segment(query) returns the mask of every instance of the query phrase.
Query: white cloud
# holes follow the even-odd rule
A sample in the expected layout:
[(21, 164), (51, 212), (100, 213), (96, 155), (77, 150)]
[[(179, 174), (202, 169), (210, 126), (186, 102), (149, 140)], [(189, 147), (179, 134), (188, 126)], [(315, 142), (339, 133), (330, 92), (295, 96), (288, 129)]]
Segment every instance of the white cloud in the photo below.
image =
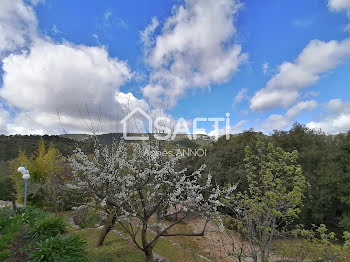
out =
[(268, 62), (266, 62), (262, 64), (262, 69), (264, 74), (267, 74), (269, 72), (270, 68), (270, 66)]
[(329, 134), (335, 134), (349, 131), (350, 129), (350, 115), (348, 114), (341, 114), (333, 118), (331, 117), (319, 122), (315, 122), (313, 121), (307, 124), (307, 127), (313, 129), (317, 130), (321, 130)]
[(9, 113), (5, 110), (3, 106), (0, 103), (0, 134), (7, 134), (8, 132), (7, 126), (7, 122), (9, 117)]
[(313, 20), (310, 18), (306, 18), (308, 19), (295, 19), (292, 24), (293, 24), (293, 26), (302, 28), (306, 28), (312, 25), (313, 24)]
[(128, 26), (126, 22), (122, 19), (121, 18), (114, 15), (113, 15), (112, 11), (107, 9), (104, 13), (104, 16), (103, 27), (116, 27), (124, 29), (128, 29)]
[(332, 41), (326, 42), (318, 40), (313, 40), (306, 46), (293, 63), (285, 62), (279, 67), (279, 72), (270, 79), (264, 88), (258, 91), (251, 100), (250, 110), (260, 111), (277, 107), (287, 107), (296, 102), (299, 96), (299, 91), (314, 84), (320, 79), (321, 75), (333, 69), (345, 60), (350, 57), (350, 39), (346, 39), (340, 42), (334, 40)]
[(106, 10), (104, 14), (105, 21), (106, 20), (107, 20), (112, 16), (112, 12), (110, 10)]
[[(345, 11), (350, 20), (350, 1), (348, 0), (328, 0), (328, 8), (332, 11), (338, 12), (343, 11)], [(345, 31), (350, 32), (350, 23), (345, 27)]]
[(244, 88), (240, 90), (239, 91), (235, 97), (234, 100), (234, 104), (240, 103), (243, 99), (247, 98), (247, 90), (248, 89)]
[[(229, 134), (235, 134), (243, 132), (243, 126), (248, 122), (245, 120), (241, 120), (234, 125), (229, 127)], [(226, 128), (216, 130), (214, 129), (208, 133), (209, 136), (213, 136), (218, 137), (225, 135), (226, 135)]]
[(12, 104), (28, 110), (43, 110), (53, 112), (57, 106), (61, 106), (76, 107), (77, 101), (82, 102), (86, 101), (91, 107), (97, 107), (101, 101), (110, 109), (114, 100), (114, 94), (118, 89), (126, 80), (130, 79), (132, 75), (126, 63), (115, 58), (110, 58), (105, 48), (97, 47), (78, 46), (70, 43), (56, 44), (51, 42), (39, 40), (31, 47), (30, 52), (24, 52), (20, 54), (13, 54), (3, 59), (3, 68), (4, 72), (3, 81), (3, 87), (0, 91), (0, 95)]
[(307, 127), (318, 130), (321, 129), (327, 133), (332, 134), (340, 133), (342, 132), (346, 132), (350, 130), (350, 102), (345, 102), (340, 99), (333, 99), (328, 102), (327, 106), (328, 116), (321, 121), (312, 121), (306, 125)]
[(314, 110), (317, 106), (317, 102), (314, 100), (311, 100), (307, 101), (303, 101), (298, 103), (292, 107), (287, 111), (285, 115), (277, 114), (273, 114), (268, 117), (264, 122), (262, 125), (262, 129), (270, 131), (275, 129), (280, 130), (286, 128), (290, 125), (301, 112), (306, 111), (310, 111)]
[(350, 1), (348, 0), (328, 0), (328, 6), (331, 10), (336, 11), (341, 11), (346, 10), (348, 13), (350, 10)]
[(146, 52), (147, 51), (150, 46), (154, 44), (154, 39), (152, 36), (159, 25), (159, 24), (158, 20), (154, 17), (153, 17), (151, 22), (144, 30), (140, 32), (140, 37), (142, 42), (146, 48)]
[(350, 33), (350, 23), (345, 27), (344, 31), (345, 29), (345, 31)]
[[(81, 45), (76, 45), (68, 42), (58, 43), (53, 42), (47, 37), (41, 37), (36, 30), (37, 19), (31, 6), (19, 0), (5, 0), (0, 2), (0, 51), (7, 55), (2, 58), (3, 68), (3, 84), (0, 90), (0, 95), (10, 109), (0, 108), (0, 132), (28, 134), (63, 133), (62, 123), (67, 132), (88, 132), (92, 130), (96, 132), (116, 132), (122, 130), (118, 121), (136, 106), (145, 110), (149, 107), (146, 102), (135, 97), (130, 93), (125, 94), (118, 89), (134, 76), (127, 63), (116, 58), (111, 58), (104, 47), (92, 47)], [(105, 18), (111, 20), (112, 13), (106, 13)], [(10, 118), (8, 109), (12, 111), (15, 116)], [(135, 123), (142, 124), (142, 120), (136, 119)], [(34, 5), (40, 1), (33, 1)]]
[[(126, 63), (115, 58), (110, 58), (106, 49), (102, 47), (91, 47), (66, 43), (59, 44), (44, 40), (37, 40), (28, 52), (13, 54), (3, 59), (3, 86), (0, 90), (0, 96), (4, 98), (9, 105), (13, 105), (28, 113), (34, 120), (48, 127), (55, 132), (62, 132), (57, 115), (58, 109), (66, 129), (79, 132), (87, 130), (84, 120), (90, 125), (93, 121), (95, 130), (101, 121), (107, 125), (120, 119), (130, 110), (136, 106), (143, 108), (147, 107), (145, 101), (137, 99), (130, 93), (126, 94), (119, 91), (119, 87), (134, 76)], [(23, 116), (13, 121), (20, 131), (23, 125), (36, 125), (31, 121), (23, 121)]]
[(163, 26), (160, 34), (152, 38), (151, 36), (158, 24), (157, 20), (152, 19), (152, 23), (141, 35), (141, 39), (146, 45), (146, 60), (152, 71), (149, 83), (143, 90), (144, 96), (149, 98), (150, 103), (154, 103), (166, 100), (170, 107), (175, 105), (178, 99), (185, 95), (187, 88), (195, 88), (206, 87), (213, 83), (219, 83), (227, 81), (238, 68), (241, 63), (246, 60), (247, 55), (242, 53), (240, 44), (232, 44), (232, 38), (236, 31), (234, 24), (234, 17), (237, 13), (240, 7), (239, 3), (233, 0), (186, 0), (184, 5), (179, 6), (173, 9), (173, 15), (169, 17)]
[(45, 0), (29, 0), (29, 1), (32, 5), (36, 5), (40, 3), (44, 3), (43, 4), (47, 1)]
[(314, 100), (310, 100), (308, 101), (304, 101), (300, 102), (288, 110), (286, 114), (286, 117), (290, 119), (293, 119), (301, 113), (301, 112), (306, 111), (311, 111), (317, 107), (317, 102)]
[(321, 93), (314, 91), (308, 91), (310, 92), (306, 92), (304, 95), (305, 98), (312, 97), (316, 97)]
[(31, 6), (27, 5), (21, 0), (1, 0), (0, 3), (0, 58), (11, 52), (27, 46), (37, 35), (36, 29), (37, 25), (37, 22), (35, 14)]

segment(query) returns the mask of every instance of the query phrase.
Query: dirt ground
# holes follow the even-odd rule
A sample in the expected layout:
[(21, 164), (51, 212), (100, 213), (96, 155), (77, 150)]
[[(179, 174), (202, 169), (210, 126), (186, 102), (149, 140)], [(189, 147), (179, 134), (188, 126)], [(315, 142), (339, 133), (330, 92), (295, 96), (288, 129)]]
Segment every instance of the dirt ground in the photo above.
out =
[[(248, 243), (242, 241), (236, 233), (228, 230), (221, 232), (218, 226), (215, 222), (209, 222), (207, 225), (207, 229), (205, 234), (203, 238), (197, 239), (199, 247), (200, 246), (207, 252), (208, 256), (215, 258), (215, 261), (226, 262), (234, 262), (239, 260), (233, 258), (233, 253), (239, 254), (246, 253), (249, 249)], [(202, 217), (195, 217), (193, 216), (185, 220), (185, 224), (195, 232), (200, 232), (203, 228), (205, 221)], [(243, 262), (249, 262), (253, 261), (249, 258), (240, 260)]]

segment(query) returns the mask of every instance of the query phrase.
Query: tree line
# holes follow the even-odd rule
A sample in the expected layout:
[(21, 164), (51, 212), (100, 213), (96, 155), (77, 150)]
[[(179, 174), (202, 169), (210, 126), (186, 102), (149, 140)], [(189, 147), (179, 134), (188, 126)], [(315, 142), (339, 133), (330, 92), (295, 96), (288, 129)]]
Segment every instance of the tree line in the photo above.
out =
[[(267, 141), (287, 152), (297, 151), (299, 155), (298, 160), (307, 184), (304, 195), (303, 206), (299, 218), (297, 222), (312, 228), (312, 224), (325, 224), (337, 232), (343, 230), (350, 230), (350, 132), (336, 135), (327, 135), (321, 131), (312, 130), (301, 124), (295, 123), (289, 131), (279, 131), (275, 130), (272, 134), (264, 136)], [(186, 164), (195, 168), (206, 162), (210, 168), (216, 183), (223, 186), (227, 184), (238, 183), (237, 190), (242, 191), (247, 188), (245, 166), (244, 167), (245, 149), (248, 146), (253, 147), (257, 142), (259, 134), (253, 130), (249, 130), (242, 133), (235, 135), (228, 141), (223, 137), (216, 142), (210, 145), (207, 149), (207, 158), (195, 158), (187, 160)]]
[[(233, 229), (238, 232), (242, 238), (242, 243), (249, 242), (248, 249), (234, 246), (229, 255), (240, 261), (247, 257), (255, 261), (272, 261), (270, 257), (275, 257), (277, 238), (295, 236), (304, 238), (306, 242), (291, 250), (289, 245), (280, 246), (279, 253), (287, 262), (296, 249), (304, 250), (299, 257), (293, 257), (294, 261), (313, 261), (309, 251), (317, 258), (322, 253), (324, 259), (334, 261), (349, 258), (350, 236), (348, 232), (350, 225), (350, 133), (331, 136), (309, 129), (301, 124), (294, 124), (290, 131), (275, 131), (269, 136), (251, 130), (232, 136), (228, 142), (224, 137), (206, 146), (207, 157), (184, 158), (179, 156), (165, 156), (156, 153), (162, 151), (162, 145), (152, 140), (148, 143), (127, 143), (117, 140), (109, 144), (100, 143), (96, 138), (92, 147), (85, 151), (78, 147), (68, 158), (63, 156), (53, 143), (45, 145), (44, 139), (39, 141), (37, 149), (29, 156), (22, 150), (11, 163), (12, 176), (18, 199), (22, 198), (22, 181), (16, 169), (19, 165), (26, 164), (32, 175), (29, 202), (39, 206), (52, 206), (54, 210), (71, 208), (73, 206), (93, 206), (104, 212), (106, 217), (105, 226), (98, 241), (99, 246), (115, 223), (119, 223), (130, 236), (135, 245), (143, 251), (150, 261), (152, 254), (152, 250), (160, 237), (175, 236), (203, 236), (208, 222), (214, 218), (221, 229)], [(179, 233), (173, 230), (180, 222), (194, 214), (200, 216), (206, 221), (201, 232), (185, 232)], [(337, 237), (345, 241), (343, 246), (333, 244)], [(314, 250), (321, 250), (320, 254)]]

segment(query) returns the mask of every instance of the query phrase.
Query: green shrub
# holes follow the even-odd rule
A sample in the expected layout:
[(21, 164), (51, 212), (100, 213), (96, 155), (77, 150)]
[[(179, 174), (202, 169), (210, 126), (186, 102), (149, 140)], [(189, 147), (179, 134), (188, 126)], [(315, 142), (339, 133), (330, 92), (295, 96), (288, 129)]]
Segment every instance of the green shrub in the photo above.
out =
[(6, 250), (4, 251), (0, 251), (0, 261), (4, 261), (10, 256), (11, 252), (11, 250)]
[(61, 217), (48, 216), (45, 212), (37, 208), (28, 206), (25, 208), (19, 208), (18, 212), (14, 212), (9, 208), (4, 208), (0, 209), (0, 261), (13, 258), (20, 254), (25, 250), (25, 258), (33, 248), (38, 247), (34, 252), (33, 257), (33, 261), (67, 261), (71, 262), (80, 261), (83, 253), (83, 243), (78, 237), (67, 235), (60, 235), (66, 231), (66, 225)]
[(15, 214), (12, 209), (8, 207), (3, 207), (5, 208), (0, 208), (0, 234), (4, 228), (8, 225), (10, 220), (15, 216)]
[(350, 231), (350, 212), (347, 212), (343, 214), (340, 221), (339, 225), (343, 228), (344, 228), (344, 230)]
[(37, 221), (46, 217), (46, 213), (42, 210), (38, 208), (30, 206), (28, 206), (21, 208), (17, 209), (17, 213), (22, 216), (23, 223), (28, 224), (30, 225), (28, 226), (33, 226), (36, 222)]
[(99, 222), (99, 216), (95, 209), (89, 208), (83, 208), (78, 210), (73, 213), (73, 218), (74, 224), (78, 225), (79, 227), (83, 229), (92, 227)]
[(63, 235), (60, 234), (54, 237), (51, 237), (39, 243), (37, 248), (31, 253), (29, 257), (31, 262), (79, 262), (85, 260), (85, 250), (84, 252), (85, 243), (79, 236), (67, 234)]
[(235, 221), (232, 217), (226, 216), (224, 216), (222, 220), (223, 220), (223, 224), (225, 227), (226, 228), (232, 230), (236, 230), (237, 228), (236, 223), (235, 225)]
[(29, 229), (29, 233), (32, 238), (39, 239), (46, 239), (50, 237), (53, 237), (57, 235), (66, 231), (66, 226), (62, 218), (60, 217), (46, 217), (48, 218), (43, 218), (39, 220), (30, 228)]
[(0, 200), (10, 201), (13, 193), (14, 193), (14, 188), (13, 181), (11, 177), (6, 175), (0, 175)]
[(78, 202), (80, 206), (81, 205), (88, 203), (89, 201), (86, 196), (85, 193), (80, 190), (75, 190), (65, 189), (60, 193), (59, 200), (61, 207), (64, 210), (71, 210), (78, 205), (77, 204)]
[(11, 213), (3, 210), (1, 210), (0, 219), (0, 261), (2, 261), (6, 259), (11, 253), (10, 248), (12, 243), (19, 232), (21, 228), (22, 224), (22, 218), (19, 216), (11, 215)]

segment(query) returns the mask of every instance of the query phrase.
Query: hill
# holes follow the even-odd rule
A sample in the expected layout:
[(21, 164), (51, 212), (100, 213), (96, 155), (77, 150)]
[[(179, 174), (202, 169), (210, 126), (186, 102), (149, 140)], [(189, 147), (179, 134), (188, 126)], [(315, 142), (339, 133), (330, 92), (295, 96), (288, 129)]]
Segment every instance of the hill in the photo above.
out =
[[(94, 135), (84, 134), (65, 134), (61, 135), (51, 135), (53, 136), (46, 135), (42, 136), (38, 135), (9, 135), (11, 136), (0, 135), (0, 161), (8, 161), (17, 157), (20, 149), (24, 151), (28, 155), (32, 154), (37, 148), (40, 138), (44, 139), (46, 145), (53, 143), (60, 151), (62, 155), (67, 156), (71, 155), (76, 147), (80, 147), (84, 152), (92, 152), (93, 139)], [(198, 148), (212, 143), (213, 139), (212, 137), (200, 134), (196, 140), (189, 140), (186, 135), (181, 134), (176, 136), (176, 138), (167, 142), (167, 146), (172, 147)], [(123, 137), (122, 133), (109, 133), (105, 134), (97, 135), (99, 142), (106, 145), (110, 144), (115, 140), (119, 141)], [(130, 135), (136, 135), (135, 133)]]

